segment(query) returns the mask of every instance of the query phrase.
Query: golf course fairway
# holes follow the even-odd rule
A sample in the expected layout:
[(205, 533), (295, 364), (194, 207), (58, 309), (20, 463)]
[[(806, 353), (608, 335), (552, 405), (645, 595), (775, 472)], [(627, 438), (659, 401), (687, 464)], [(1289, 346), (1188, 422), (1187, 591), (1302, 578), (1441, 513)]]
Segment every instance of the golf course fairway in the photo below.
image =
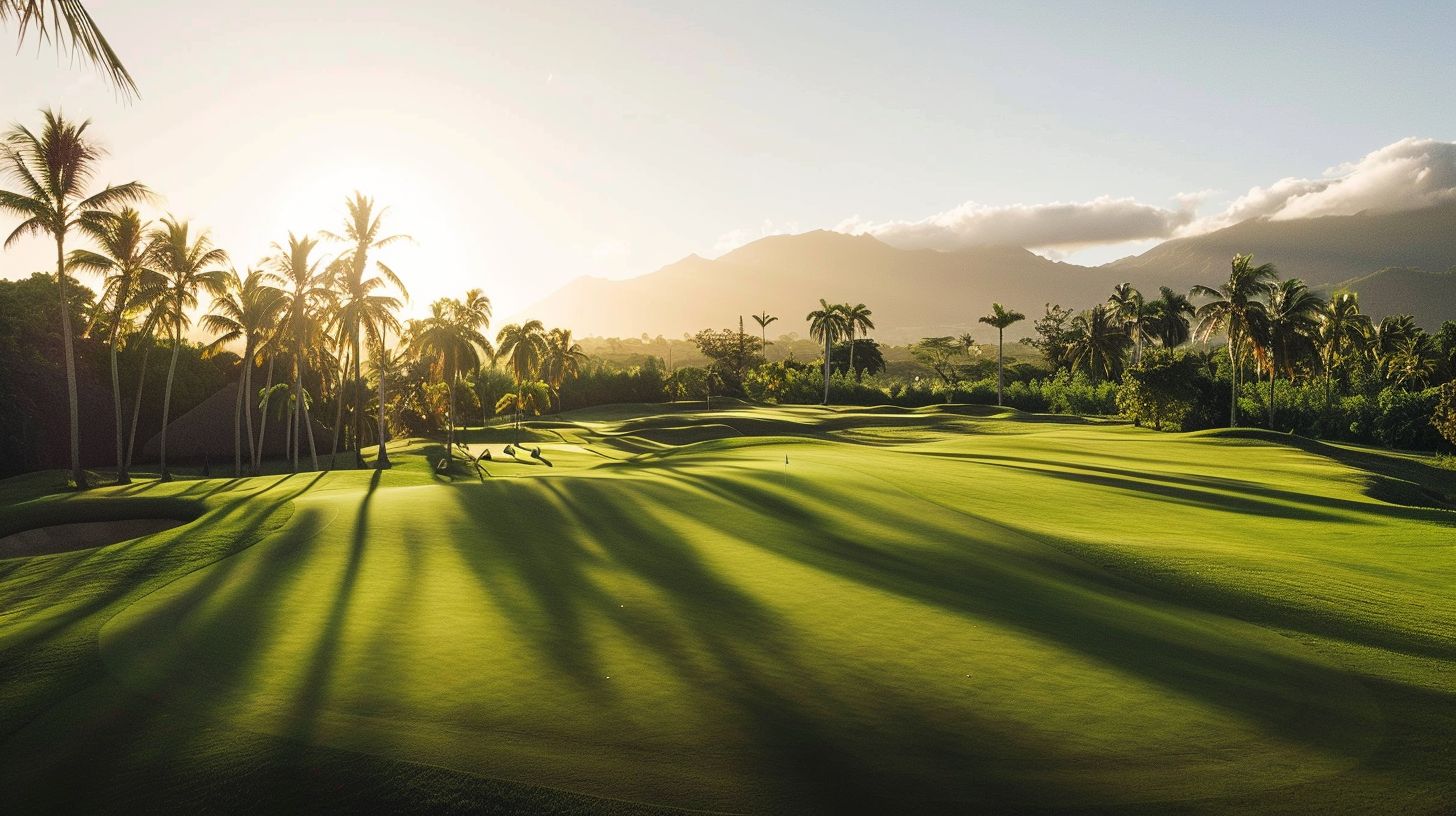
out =
[(390, 445), (393, 469), (135, 483), (74, 494), (57, 492), (54, 472), (0, 482), (0, 535), (61, 523), (140, 518), (196, 519), (181, 526), (106, 547), (0, 560), (0, 790), (24, 812), (159, 808), (411, 812), (939, 812), (1444, 813), (1456, 808), (1456, 486), (1456, 475), (1429, 458), (1247, 431), (1163, 434), (1116, 423), (951, 406), (924, 409), (752, 407), (735, 403), (711, 412), (676, 405), (597, 408), (528, 424), (515, 457), (504, 454), (511, 428), (469, 429), (463, 438), (493, 459), (436, 473), (442, 446), (422, 439)]

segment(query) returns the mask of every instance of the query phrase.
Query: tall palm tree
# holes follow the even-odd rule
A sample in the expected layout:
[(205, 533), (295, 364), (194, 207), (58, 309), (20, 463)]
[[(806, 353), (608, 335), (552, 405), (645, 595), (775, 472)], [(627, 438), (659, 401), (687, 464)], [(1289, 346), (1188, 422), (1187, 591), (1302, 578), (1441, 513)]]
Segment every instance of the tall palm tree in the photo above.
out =
[(1318, 331), (1319, 315), (1323, 308), (1323, 301), (1297, 277), (1278, 282), (1271, 288), (1262, 329), (1253, 338), (1257, 348), (1265, 360), (1270, 374), (1269, 389), (1269, 428), (1275, 430), (1276, 402), (1275, 380), (1281, 367), (1292, 377), (1294, 361), (1305, 351), (1313, 349), (1313, 337)]
[(829, 398), (830, 372), (830, 361), (832, 345), (847, 332), (844, 320), (844, 313), (839, 307), (830, 305), (827, 300), (820, 298), (820, 308), (807, 314), (805, 319), (810, 323), (810, 336), (824, 342), (824, 395), (823, 404), (827, 406)]
[(1333, 377), (1336, 369), (1344, 359), (1347, 348), (1359, 349), (1363, 347), (1369, 335), (1373, 330), (1370, 316), (1361, 313), (1357, 293), (1349, 291), (1336, 291), (1321, 314), (1318, 336), (1325, 375), (1325, 407), (1328, 412), (1332, 402)]
[(1085, 367), (1095, 385), (1103, 376), (1114, 380), (1120, 372), (1124, 352), (1130, 343), (1121, 320), (1114, 307), (1103, 304), (1075, 316), (1070, 323), (1072, 336), (1067, 352), (1069, 362), (1073, 368)]
[[(516, 394), (518, 398), (523, 392), (523, 384), (538, 378), (549, 352), (549, 338), (540, 320), (531, 320), (521, 324), (510, 324), (500, 329), (496, 339), (496, 357), (506, 361), (516, 385)], [(516, 412), (516, 434), (519, 441), (521, 413), (519, 407)]]
[(1196, 315), (1196, 309), (1185, 295), (1177, 292), (1166, 286), (1161, 286), (1159, 299), (1149, 302), (1150, 320), (1149, 331), (1153, 339), (1165, 348), (1172, 348), (1186, 343), (1190, 338), (1190, 319)]
[(19, 41), (23, 43), (28, 33), (34, 30), (37, 41), (53, 41), (59, 51), (80, 55), (97, 67), (126, 96), (136, 96), (138, 92), (133, 79), (82, 4), (77, 0), (0, 0), (0, 23), (15, 21)]
[(1130, 283), (1125, 282), (1116, 285), (1107, 302), (1113, 309), (1116, 316), (1120, 319), (1133, 343), (1132, 362), (1135, 366), (1140, 359), (1142, 344), (1148, 333), (1151, 321), (1151, 314), (1140, 291)]
[(1433, 337), (1418, 329), (1415, 333), (1401, 340), (1395, 352), (1387, 358), (1388, 377), (1393, 384), (1400, 387), (1423, 387), (1436, 371), (1439, 354)]
[(224, 273), (222, 288), (214, 297), (211, 312), (202, 318), (202, 328), (217, 336), (207, 349), (211, 354), (241, 339), (243, 343), (235, 405), (235, 453), (234, 476), (242, 476), (242, 427), (246, 416), (250, 469), (255, 458), (256, 450), (252, 424), (251, 397), (252, 372), (260, 342), (277, 322), (286, 304), (285, 292), (273, 285), (274, 278), (268, 273), (250, 269), (244, 277), (234, 268)]
[(476, 295), (473, 307), (469, 295), (465, 302), (448, 297), (432, 302), (430, 316), (415, 322), (410, 345), (423, 355), (435, 358), (448, 389), (447, 457), (453, 459), (458, 419), (456, 404), (459, 376), (462, 370), (479, 366), (481, 354), (490, 355), (493, 351), (490, 341), (483, 333), (488, 324), (489, 314), (489, 301), (472, 289)]
[[(509, 409), (513, 411), (518, 417), (529, 411), (532, 415), (539, 415), (549, 404), (551, 397), (551, 388), (548, 383), (540, 380), (525, 380), (515, 384), (514, 391), (503, 395), (497, 402), (494, 408), (497, 413)], [(516, 426), (516, 443), (519, 444), (519, 420)]]
[[(409, 236), (401, 234), (385, 235), (382, 222), (387, 207), (376, 211), (374, 199), (356, 191), (346, 202), (347, 215), (342, 233), (324, 232), (323, 236), (330, 240), (349, 243), (351, 247), (338, 259), (340, 273), (337, 279), (339, 294), (338, 310), (345, 330), (352, 343), (353, 389), (354, 402), (352, 411), (354, 448), (357, 469), (364, 466), (359, 447), (362, 389), (360, 377), (361, 343), (367, 310), (383, 308), (379, 302), (380, 290), (391, 284), (404, 298), (408, 298), (408, 291), (394, 271), (377, 259), (374, 263), (379, 275), (373, 278), (367, 275), (370, 253), (395, 243), (412, 240)], [(399, 309), (399, 302), (395, 300), (392, 309)]]
[(1198, 308), (1195, 315), (1200, 320), (1196, 334), (1202, 341), (1219, 332), (1225, 333), (1231, 368), (1231, 390), (1230, 427), (1237, 426), (1239, 382), (1244, 344), (1255, 327), (1266, 318), (1266, 306), (1260, 299), (1268, 296), (1272, 283), (1277, 279), (1277, 272), (1273, 264), (1254, 265), (1252, 254), (1239, 254), (1232, 259), (1229, 279), (1217, 288), (1198, 284), (1191, 289), (1190, 296), (1201, 296), (1211, 298), (1209, 302)]
[(25, 236), (49, 236), (56, 246), (56, 270), (68, 392), (72, 478), (79, 490), (88, 486), (80, 462), (79, 413), (74, 346), (66, 269), (66, 236), (84, 223), (102, 221), (110, 209), (146, 198), (150, 194), (145, 186), (135, 181), (107, 187), (91, 195), (85, 195), (95, 172), (95, 165), (104, 152), (86, 136), (89, 120), (78, 124), (65, 119), (59, 112), (42, 111), (43, 125), (38, 134), (17, 123), (6, 135), (0, 149), (0, 162), (5, 174), (21, 187), (21, 192), (0, 190), (0, 210), (23, 219), (3, 243), (7, 249)]
[(1015, 323), (1025, 319), (1025, 315), (1013, 310), (1008, 310), (999, 303), (994, 303), (991, 314), (980, 317), (979, 322), (995, 327), (998, 331), (997, 386), (997, 406), (1003, 405), (1004, 396), (1004, 329)]
[(223, 293), (227, 274), (216, 267), (227, 260), (226, 252), (212, 245), (208, 232), (203, 231), (192, 239), (188, 222), (167, 217), (162, 219), (162, 227), (152, 230), (149, 251), (152, 262), (164, 283), (162, 327), (171, 331), (172, 351), (164, 395), (160, 448), (161, 479), (167, 480), (171, 478), (166, 459), (166, 445), (172, 392), (178, 355), (183, 341), (183, 332), (191, 323), (190, 311), (198, 305), (198, 292), (203, 289), (215, 295)]
[(588, 358), (580, 344), (574, 340), (571, 329), (553, 328), (548, 333), (545, 353), (542, 368), (546, 382), (555, 396), (558, 412), (561, 408), (560, 389), (566, 381), (580, 376), (583, 364)]
[(752, 316), (756, 323), (760, 326), (761, 332), (761, 339), (766, 350), (768, 343), (766, 336), (766, 327), (779, 319), (779, 318), (770, 314), (765, 310), (761, 313)]
[(1385, 315), (1370, 333), (1369, 355), (1382, 381), (1390, 380), (1392, 376), (1392, 364), (1408, 341), (1423, 333), (1416, 323), (1413, 316), (1408, 314)]
[(322, 344), (322, 322), (316, 318), (333, 299), (333, 293), (328, 285), (327, 264), (313, 256), (319, 241), (308, 236), (298, 237), (289, 232), (287, 247), (273, 243), (274, 255), (267, 261), (282, 282), (286, 297), (283, 318), (283, 326), (292, 358), (294, 383), (292, 413), (290, 419), (294, 431), (292, 435), (291, 468), (297, 473), (301, 435), (307, 434), (313, 469), (318, 470), (318, 457), (303, 386), (303, 378), (306, 362)]
[(390, 377), (397, 376), (406, 363), (407, 353), (404, 349), (391, 350), (388, 343), (388, 333), (392, 330), (399, 333), (401, 327), (397, 319), (386, 322), (382, 321), (374, 326), (374, 330), (368, 333), (370, 347), (370, 368), (376, 379), (377, 423), (377, 437), (378, 443), (375, 468), (381, 470), (391, 467), (387, 451), (388, 431), (386, 421), (386, 383)]
[(115, 213), (104, 213), (98, 218), (83, 221), (80, 226), (100, 251), (75, 250), (70, 253), (69, 266), (103, 275), (101, 294), (97, 302), (98, 309), (106, 309), (109, 314), (109, 336), (108, 340), (116, 434), (117, 483), (122, 485), (130, 482), (124, 439), (124, 419), (118, 365), (118, 350), (133, 325), (133, 313), (145, 310), (160, 288), (160, 277), (148, 265), (147, 236), (150, 226), (134, 208), (126, 207)]
[(840, 307), (849, 348), (848, 363), (850, 372), (855, 372), (854, 363), (854, 344), (856, 334), (862, 332), (866, 333), (876, 327), (871, 318), (872, 312), (864, 303), (851, 305), (843, 303)]

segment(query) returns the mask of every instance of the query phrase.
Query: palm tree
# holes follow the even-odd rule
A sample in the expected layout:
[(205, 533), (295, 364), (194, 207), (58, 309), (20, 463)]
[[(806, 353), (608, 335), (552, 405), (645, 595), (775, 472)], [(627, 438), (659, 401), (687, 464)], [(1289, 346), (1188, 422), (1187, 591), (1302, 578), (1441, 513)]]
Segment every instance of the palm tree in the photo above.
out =
[(1190, 319), (1196, 315), (1196, 309), (1185, 295), (1177, 292), (1163, 285), (1160, 289), (1160, 297), (1148, 304), (1151, 314), (1149, 320), (1149, 333), (1163, 348), (1173, 348), (1187, 342), (1190, 338)]
[(290, 420), (293, 428), (290, 459), (293, 472), (297, 472), (300, 440), (303, 433), (307, 433), (313, 469), (318, 470), (318, 457), (306, 400), (303, 391), (303, 377), (306, 361), (316, 349), (321, 348), (321, 325), (316, 313), (328, 305), (333, 298), (324, 261), (312, 257), (319, 241), (307, 236), (300, 238), (289, 232), (287, 248), (275, 242), (272, 246), (276, 253), (268, 260), (273, 272), (283, 281), (286, 300), (283, 317), (283, 327), (292, 355), (294, 381), (292, 414)]
[(756, 323), (760, 326), (761, 332), (761, 339), (766, 350), (768, 343), (766, 336), (766, 327), (772, 323), (776, 322), (779, 318), (770, 314), (766, 311), (752, 316)]
[(138, 95), (135, 82), (79, 0), (0, 0), (0, 23), (8, 23), (12, 18), (16, 21), (18, 38), (22, 44), (28, 33), (34, 29), (38, 41), (53, 41), (59, 51), (80, 55), (99, 68), (124, 95), (130, 97)]
[(191, 323), (189, 311), (198, 305), (198, 291), (203, 288), (217, 296), (224, 291), (226, 273), (214, 267), (227, 261), (226, 252), (213, 246), (207, 232), (203, 231), (192, 239), (188, 222), (167, 217), (162, 219), (162, 226), (152, 231), (148, 254), (164, 282), (162, 327), (171, 331), (172, 352), (164, 396), (160, 448), (161, 479), (167, 480), (171, 478), (166, 459), (166, 446), (170, 407), (176, 364), (183, 339), (182, 333)]
[(810, 336), (824, 342), (824, 364), (823, 369), (825, 390), (823, 404), (827, 406), (829, 397), (830, 371), (830, 360), (832, 344), (847, 332), (843, 310), (838, 306), (831, 306), (826, 300), (820, 298), (820, 308), (807, 314), (805, 319), (810, 323)]
[(252, 399), (244, 397), (251, 392), (252, 374), (260, 342), (277, 322), (286, 304), (285, 292), (273, 285), (273, 276), (258, 270), (249, 270), (243, 277), (233, 268), (225, 273), (221, 291), (214, 296), (211, 312), (202, 318), (202, 327), (216, 336), (207, 349), (213, 353), (241, 339), (244, 345), (241, 358), (235, 406), (235, 455), (234, 476), (242, 476), (242, 428), (245, 413), (248, 432), (249, 465), (251, 469), (256, 453), (252, 422)]
[(1115, 308), (1104, 304), (1083, 312), (1072, 319), (1070, 327), (1073, 334), (1067, 351), (1069, 364), (1074, 368), (1086, 367), (1094, 385), (1104, 376), (1114, 380), (1120, 371), (1123, 355), (1130, 342)]
[[(854, 363), (854, 346), (856, 333), (872, 330), (876, 327), (871, 319), (872, 312), (864, 303), (854, 305), (844, 304), (840, 306), (845, 331), (849, 347), (848, 363), (850, 372), (855, 372)], [(857, 381), (860, 376), (856, 375)]]
[(392, 329), (398, 333), (400, 329), (399, 322), (395, 319), (389, 322), (381, 322), (369, 334), (370, 350), (370, 368), (376, 379), (377, 385), (377, 435), (378, 445), (375, 467), (380, 470), (387, 469), (391, 466), (387, 450), (386, 400), (385, 389), (386, 381), (391, 377), (397, 376), (405, 364), (406, 354), (404, 350), (391, 350), (388, 345), (388, 332)]
[[(503, 395), (493, 408), (498, 413), (508, 409), (513, 411), (518, 417), (528, 411), (534, 415), (539, 415), (545, 407), (549, 406), (551, 388), (546, 382), (539, 380), (527, 380), (516, 383), (514, 391)], [(516, 433), (516, 444), (519, 444), (519, 421)]]
[[(56, 245), (56, 269), (69, 403), (71, 472), (78, 490), (88, 486), (80, 462), (79, 414), (74, 346), (67, 286), (65, 241), (68, 234), (83, 224), (101, 222), (111, 208), (144, 199), (150, 194), (138, 181), (109, 187), (87, 197), (86, 192), (103, 151), (85, 136), (90, 120), (75, 124), (55, 111), (42, 111), (43, 125), (38, 135), (18, 123), (7, 133), (0, 148), (0, 162), (6, 174), (22, 188), (22, 192), (0, 191), (0, 209), (23, 219), (3, 243), (8, 248), (25, 236), (49, 236)], [(0, 8), (5, 6), (17, 0), (0, 0)]]
[(1025, 315), (1013, 310), (1006, 310), (1001, 303), (993, 303), (992, 313), (979, 318), (979, 322), (995, 327), (998, 331), (997, 388), (997, 406), (1002, 405), (1004, 396), (1004, 329), (1015, 323), (1025, 319)]
[(1390, 380), (1393, 374), (1392, 364), (1405, 344), (1422, 333), (1412, 315), (1406, 314), (1385, 315), (1374, 327), (1370, 337), (1369, 355), (1382, 381)]
[(1423, 387), (1437, 370), (1438, 351), (1432, 337), (1419, 329), (1415, 333), (1402, 340), (1387, 361), (1388, 375), (1395, 386), (1405, 387), (1410, 386)]
[(1321, 314), (1318, 335), (1325, 375), (1325, 409), (1329, 410), (1332, 400), (1333, 375), (1337, 366), (1343, 360), (1346, 347), (1362, 348), (1372, 330), (1371, 318), (1361, 313), (1357, 293), (1348, 291), (1336, 291)]
[[(516, 396), (520, 397), (523, 390), (523, 384), (530, 380), (537, 379), (548, 353), (549, 340), (543, 325), (540, 320), (531, 320), (521, 324), (510, 324), (502, 328), (496, 337), (496, 354), (498, 359), (505, 359), (516, 385)], [(516, 437), (519, 442), (520, 414), (519, 406), (516, 411)]]
[(1133, 342), (1132, 364), (1136, 365), (1140, 358), (1142, 343), (1146, 336), (1151, 316), (1140, 291), (1127, 282), (1116, 285), (1112, 294), (1107, 301), (1123, 324), (1128, 335)]
[(545, 353), (542, 367), (545, 380), (555, 395), (558, 413), (561, 409), (560, 389), (566, 381), (580, 376), (583, 364), (588, 358), (580, 344), (574, 340), (571, 329), (553, 328), (548, 333)]
[(359, 447), (362, 389), (360, 376), (361, 354), (361, 339), (367, 312), (382, 309), (390, 311), (399, 309), (399, 301), (391, 297), (392, 305), (384, 304), (378, 291), (391, 284), (406, 299), (410, 295), (400, 279), (387, 265), (375, 260), (379, 277), (367, 277), (369, 253), (412, 238), (404, 234), (383, 235), (382, 219), (388, 208), (380, 209), (376, 214), (374, 200), (357, 191), (346, 201), (347, 216), (342, 235), (326, 231), (322, 235), (329, 240), (349, 243), (353, 246), (337, 260), (340, 266), (338, 311), (345, 331), (351, 339), (354, 388), (353, 421), (353, 442), (356, 455), (356, 467), (363, 468), (363, 462)]
[(118, 365), (118, 350), (133, 322), (133, 312), (145, 310), (159, 288), (159, 276), (147, 264), (147, 236), (150, 226), (134, 208), (127, 207), (115, 213), (104, 213), (96, 219), (83, 221), (80, 226), (101, 251), (77, 250), (71, 252), (68, 266), (94, 272), (103, 275), (101, 294), (97, 302), (97, 309), (109, 309), (109, 334), (108, 340), (116, 434), (117, 484), (130, 483), (124, 440), (124, 423)]
[(458, 420), (456, 405), (459, 375), (463, 368), (479, 366), (481, 354), (491, 355), (492, 351), (490, 340), (482, 333), (488, 325), (490, 310), (488, 299), (473, 289), (464, 302), (447, 297), (431, 303), (431, 315), (414, 323), (410, 343), (421, 355), (434, 357), (448, 387), (447, 457), (453, 458)]
[(1318, 330), (1319, 315), (1323, 307), (1322, 299), (1309, 289), (1298, 277), (1278, 282), (1270, 291), (1266, 315), (1261, 331), (1254, 336), (1256, 347), (1266, 360), (1270, 375), (1269, 390), (1269, 428), (1275, 430), (1276, 400), (1275, 381), (1281, 365), (1292, 378), (1294, 362), (1303, 350), (1313, 348), (1312, 338)]
[(1213, 298), (1198, 309), (1196, 315), (1200, 320), (1197, 330), (1198, 337), (1205, 341), (1215, 333), (1225, 332), (1231, 366), (1231, 389), (1230, 428), (1237, 425), (1238, 398), (1242, 352), (1245, 340), (1265, 318), (1266, 312), (1265, 304), (1258, 298), (1266, 297), (1277, 276), (1276, 268), (1271, 264), (1253, 265), (1251, 254), (1240, 254), (1232, 259), (1229, 280), (1216, 288), (1202, 285), (1195, 285), (1189, 295)]

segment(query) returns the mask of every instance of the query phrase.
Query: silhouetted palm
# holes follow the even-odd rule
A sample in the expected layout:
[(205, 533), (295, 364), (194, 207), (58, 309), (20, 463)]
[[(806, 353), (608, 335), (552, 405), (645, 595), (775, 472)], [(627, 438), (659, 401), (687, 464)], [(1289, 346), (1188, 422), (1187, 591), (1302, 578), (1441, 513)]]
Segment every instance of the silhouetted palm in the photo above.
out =
[(6, 135), (0, 147), (0, 167), (21, 188), (20, 192), (0, 190), (0, 210), (23, 219), (3, 243), (7, 249), (25, 236), (48, 236), (55, 242), (57, 278), (69, 406), (71, 470), (77, 489), (88, 486), (80, 461), (79, 410), (73, 333), (71, 323), (65, 246), (67, 235), (85, 223), (104, 221), (110, 209), (149, 197), (146, 187), (137, 182), (108, 187), (87, 197), (86, 192), (103, 151), (85, 136), (90, 121), (75, 124), (54, 111), (42, 111), (43, 125), (38, 135), (17, 123)]
[(524, 380), (516, 383), (513, 391), (502, 396), (493, 408), (498, 413), (508, 409), (512, 410), (518, 418), (515, 424), (515, 439), (517, 445), (520, 441), (520, 424), (519, 417), (528, 411), (534, 415), (539, 415), (549, 405), (551, 389), (546, 382), (539, 380)]
[(766, 327), (779, 319), (779, 318), (770, 314), (766, 311), (759, 314), (753, 315), (753, 318), (760, 327), (761, 331), (761, 339), (766, 350), (768, 343), (766, 337)]
[(1085, 368), (1095, 385), (1102, 377), (1116, 378), (1120, 372), (1123, 355), (1130, 342), (1118, 315), (1113, 307), (1103, 304), (1081, 313), (1073, 318), (1070, 324), (1072, 336), (1067, 352), (1070, 364), (1075, 368)]
[(313, 469), (318, 470), (319, 464), (307, 399), (304, 394), (303, 377), (307, 363), (323, 346), (323, 322), (318, 319), (321, 312), (326, 312), (334, 296), (329, 284), (326, 265), (323, 260), (314, 256), (319, 241), (307, 236), (300, 238), (290, 231), (286, 247), (274, 242), (274, 255), (267, 261), (282, 282), (286, 297), (282, 326), (287, 348), (293, 363), (293, 400), (290, 422), (292, 426), (290, 460), (291, 471), (297, 472), (301, 436), (307, 434)]
[(229, 269), (225, 275), (222, 291), (214, 296), (211, 312), (202, 318), (202, 327), (216, 336), (208, 348), (210, 352), (242, 339), (243, 345), (235, 404), (235, 476), (242, 476), (242, 427), (246, 420), (250, 469), (256, 457), (256, 447), (252, 423), (252, 371), (256, 361), (259, 343), (277, 323), (286, 305), (286, 293), (272, 284), (273, 278), (266, 272), (250, 269), (245, 276), (240, 276), (236, 269)]
[(1196, 315), (1200, 320), (1197, 330), (1198, 339), (1205, 341), (1220, 331), (1226, 335), (1231, 367), (1231, 392), (1230, 427), (1237, 426), (1238, 395), (1244, 345), (1255, 325), (1265, 319), (1265, 305), (1260, 299), (1268, 296), (1272, 284), (1278, 275), (1273, 264), (1252, 265), (1252, 254), (1235, 255), (1232, 261), (1229, 279), (1217, 288), (1201, 285), (1194, 286), (1190, 296), (1211, 297), (1211, 301), (1198, 308)]
[(545, 356), (542, 367), (545, 381), (550, 387), (556, 399), (558, 412), (560, 409), (560, 389), (566, 381), (580, 376), (583, 364), (588, 358), (580, 344), (576, 342), (570, 329), (554, 328), (548, 332)]
[(1326, 382), (1325, 393), (1325, 409), (1329, 410), (1332, 400), (1333, 377), (1337, 367), (1343, 362), (1347, 349), (1359, 350), (1365, 346), (1368, 337), (1373, 330), (1370, 317), (1361, 313), (1357, 294), (1349, 291), (1339, 291), (1333, 294), (1330, 301), (1321, 314), (1318, 336)]
[(1301, 356), (1313, 351), (1323, 301), (1297, 277), (1277, 283), (1270, 291), (1266, 314), (1260, 330), (1253, 337), (1258, 353), (1263, 357), (1270, 374), (1269, 391), (1269, 426), (1271, 430), (1275, 427), (1276, 405), (1275, 381), (1281, 367), (1292, 377), (1294, 361)]
[(446, 298), (432, 302), (430, 316), (414, 323), (414, 331), (410, 339), (411, 345), (419, 354), (435, 358), (448, 389), (447, 457), (452, 458), (456, 439), (455, 430), (458, 420), (456, 409), (456, 394), (460, 372), (464, 369), (478, 367), (481, 353), (488, 355), (493, 353), (490, 341), (483, 333), (488, 324), (490, 309), (489, 301), (477, 290), (472, 290), (464, 301)]
[(847, 332), (843, 311), (837, 306), (831, 306), (826, 300), (821, 298), (820, 308), (807, 314), (805, 319), (810, 323), (810, 336), (824, 343), (824, 363), (823, 367), (824, 385), (824, 395), (823, 404), (827, 406), (829, 397), (831, 348), (834, 343)]
[(166, 457), (166, 447), (170, 408), (176, 364), (183, 340), (183, 332), (191, 323), (190, 313), (198, 304), (199, 289), (218, 295), (223, 292), (226, 280), (225, 273), (217, 266), (227, 261), (226, 252), (213, 246), (207, 231), (203, 231), (192, 239), (188, 222), (162, 218), (162, 226), (152, 231), (149, 247), (150, 260), (163, 280), (164, 291), (159, 301), (162, 306), (161, 328), (171, 331), (172, 351), (164, 395), (159, 457), (162, 480), (171, 479)]
[(1008, 310), (999, 303), (993, 303), (992, 313), (979, 318), (979, 322), (994, 326), (998, 331), (997, 388), (997, 406), (1003, 405), (1004, 397), (1004, 329), (1017, 322), (1025, 319), (1025, 315), (1013, 310)]
[(23, 43), (27, 35), (33, 31), (38, 40), (54, 42), (58, 50), (79, 55), (99, 68), (125, 95), (133, 96), (137, 94), (135, 82), (114, 51), (79, 0), (0, 0), (0, 23), (15, 23), (19, 41)]
[(1172, 348), (1186, 343), (1190, 338), (1190, 319), (1196, 315), (1196, 309), (1185, 295), (1164, 286), (1160, 288), (1160, 298), (1149, 303), (1150, 321), (1149, 330), (1153, 338), (1165, 348)]
[[(871, 318), (872, 312), (864, 303), (851, 305), (846, 303), (840, 306), (845, 331), (849, 347), (848, 360), (848, 368), (849, 372), (855, 372), (854, 361), (854, 346), (856, 334), (862, 332), (867, 332), (876, 328)], [(860, 379), (856, 372), (856, 380)]]

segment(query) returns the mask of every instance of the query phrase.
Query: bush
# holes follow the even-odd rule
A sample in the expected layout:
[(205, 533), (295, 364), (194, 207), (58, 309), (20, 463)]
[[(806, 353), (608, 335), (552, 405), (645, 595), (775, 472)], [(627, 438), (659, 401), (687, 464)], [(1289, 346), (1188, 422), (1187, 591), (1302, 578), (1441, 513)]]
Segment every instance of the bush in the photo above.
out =
[(1165, 424), (1174, 429), (1181, 429), (1185, 418), (1190, 414), (1199, 395), (1193, 384), (1197, 372), (1195, 363), (1187, 357), (1160, 350), (1149, 350), (1139, 363), (1125, 371), (1123, 383), (1117, 392), (1116, 402), (1120, 412), (1138, 425), (1149, 422), (1155, 430), (1162, 430)]

